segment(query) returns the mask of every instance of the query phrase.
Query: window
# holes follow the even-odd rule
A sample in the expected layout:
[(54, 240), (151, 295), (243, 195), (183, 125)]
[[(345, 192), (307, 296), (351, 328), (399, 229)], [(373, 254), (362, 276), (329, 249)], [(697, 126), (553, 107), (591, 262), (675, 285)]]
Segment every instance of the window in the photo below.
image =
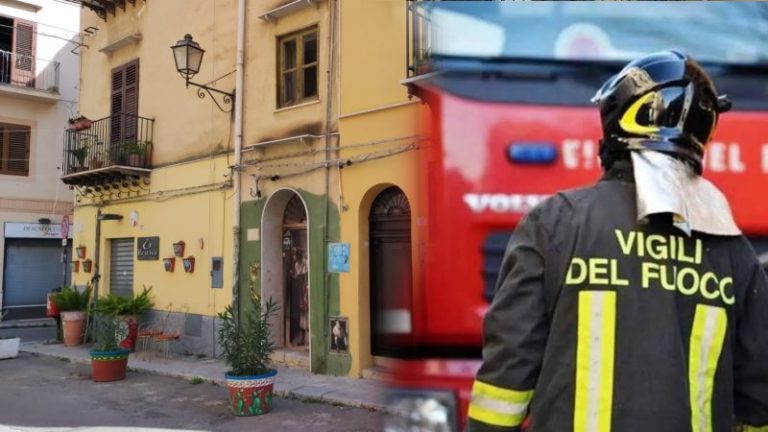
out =
[(309, 100), (317, 99), (318, 93), (318, 59), (317, 28), (312, 28), (278, 38), (278, 108), (297, 104)]
[(30, 128), (26, 126), (0, 123), (0, 174), (28, 176), (29, 162)]

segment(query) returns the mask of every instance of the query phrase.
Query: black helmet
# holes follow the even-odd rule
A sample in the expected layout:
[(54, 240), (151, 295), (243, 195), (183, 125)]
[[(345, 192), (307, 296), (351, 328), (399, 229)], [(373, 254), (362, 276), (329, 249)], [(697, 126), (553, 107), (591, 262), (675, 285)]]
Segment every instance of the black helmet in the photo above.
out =
[(644, 148), (667, 153), (691, 164), (697, 174), (701, 174), (704, 147), (714, 132), (719, 114), (729, 110), (731, 104), (724, 96), (719, 97), (711, 79), (698, 63), (688, 56), (673, 50), (669, 50), (647, 55), (631, 62), (603, 85), (591, 101), (599, 104), (603, 131), (600, 153), (604, 166), (611, 153)]

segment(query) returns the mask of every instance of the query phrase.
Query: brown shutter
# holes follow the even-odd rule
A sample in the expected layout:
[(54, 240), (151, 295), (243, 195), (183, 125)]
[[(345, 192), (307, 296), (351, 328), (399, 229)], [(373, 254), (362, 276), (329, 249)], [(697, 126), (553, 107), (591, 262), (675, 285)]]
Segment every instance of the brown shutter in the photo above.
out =
[(137, 122), (135, 118), (130, 116), (123, 116), (119, 114), (127, 114), (138, 115), (138, 95), (139, 65), (138, 59), (113, 69), (112, 74), (111, 109), (111, 140), (112, 144), (135, 139), (137, 130)]
[(14, 68), (12, 79), (13, 83), (20, 85), (30, 86), (34, 86), (35, 68), (34, 55), (35, 57), (35, 24), (17, 19), (14, 22), (14, 37), (13, 45), (15, 57)]
[(124, 74), (125, 70), (123, 66), (113, 69), (111, 80), (111, 109), (110, 113), (111, 117), (110, 122), (111, 127), (110, 134), (110, 143), (117, 144), (122, 141), (122, 133), (121, 114), (123, 110), (123, 102)]
[(30, 128), (21, 126), (13, 126), (10, 130), (8, 148), (8, 159), (7, 170), (8, 174), (19, 175), (28, 175), (29, 159), (29, 150)]
[(133, 116), (138, 116), (138, 91), (139, 69), (138, 59), (126, 65), (125, 70), (125, 86), (123, 90), (123, 113), (131, 115), (125, 116), (125, 121), (124, 125), (125, 129), (124, 134), (125, 138), (131, 140), (136, 139), (137, 131), (137, 119)]

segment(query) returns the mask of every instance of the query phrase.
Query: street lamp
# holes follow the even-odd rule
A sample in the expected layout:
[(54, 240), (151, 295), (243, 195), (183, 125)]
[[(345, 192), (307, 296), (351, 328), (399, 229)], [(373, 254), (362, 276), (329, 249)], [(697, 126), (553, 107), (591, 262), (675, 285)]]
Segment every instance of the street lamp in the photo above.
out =
[(184, 38), (171, 47), (174, 57), (176, 68), (179, 73), (185, 80), (186, 86), (192, 85), (198, 87), (197, 94), (199, 98), (205, 98), (203, 91), (207, 92), (218, 108), (224, 112), (232, 112), (224, 109), (215, 98), (212, 92), (222, 95), (222, 100), (224, 104), (230, 105), (235, 96), (234, 92), (228, 93), (208, 86), (195, 83), (189, 80), (199, 72), (205, 50), (201, 48), (199, 44), (195, 42), (190, 34), (186, 34)]

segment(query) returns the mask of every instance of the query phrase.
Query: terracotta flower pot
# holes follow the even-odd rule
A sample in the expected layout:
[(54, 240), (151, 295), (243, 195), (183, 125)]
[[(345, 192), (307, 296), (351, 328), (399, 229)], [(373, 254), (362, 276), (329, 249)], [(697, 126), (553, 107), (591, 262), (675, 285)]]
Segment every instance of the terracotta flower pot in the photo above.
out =
[(105, 382), (121, 380), (126, 378), (127, 363), (129, 354), (129, 350), (125, 349), (110, 351), (90, 351), (92, 363), (92, 380), (98, 382)]
[(77, 346), (81, 344), (83, 335), (85, 315), (84, 311), (63, 311), (60, 313), (62, 322), (64, 341), (64, 346)]
[(173, 272), (175, 267), (175, 260), (174, 256), (169, 258), (163, 258), (163, 262), (165, 271), (168, 272)]
[(231, 402), (231, 409), (233, 414), (237, 416), (256, 416), (265, 414), (270, 411), (272, 407), (273, 387), (273, 377), (277, 374), (277, 370), (271, 370), (270, 372), (262, 375), (254, 376), (238, 376), (230, 374), (225, 375), (226, 380)]
[(185, 243), (184, 241), (180, 241), (172, 244), (173, 248), (174, 255), (177, 257), (182, 257), (184, 253), (185, 247)]
[(182, 263), (183, 263), (184, 271), (190, 273), (194, 272), (195, 261), (195, 257), (190, 256), (189, 257), (183, 258)]

